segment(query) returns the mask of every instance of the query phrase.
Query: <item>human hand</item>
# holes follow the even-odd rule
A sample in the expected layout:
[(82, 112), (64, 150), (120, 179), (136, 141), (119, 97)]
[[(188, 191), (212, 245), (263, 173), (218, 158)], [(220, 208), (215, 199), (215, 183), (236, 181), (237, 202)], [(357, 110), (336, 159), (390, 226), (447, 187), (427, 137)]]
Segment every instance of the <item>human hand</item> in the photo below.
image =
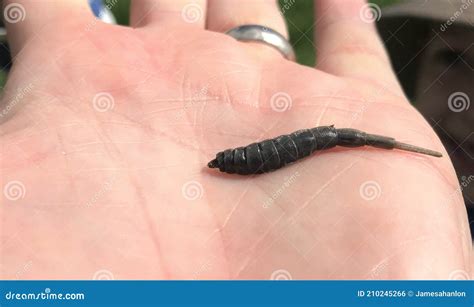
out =
[[(42, 279), (80, 279), (103, 278), (132, 279), (266, 279), (270, 278), (321, 279), (455, 278), (470, 275), (471, 243), (465, 210), (452, 164), (433, 130), (404, 97), (373, 25), (359, 18), (365, 1), (317, 1), (316, 16), (318, 67), (311, 69), (283, 59), (279, 53), (268, 46), (238, 42), (221, 32), (242, 24), (262, 24), (285, 34), (284, 21), (273, 1), (246, 2), (211, 0), (189, 5), (183, 0), (137, 0), (132, 2), (131, 28), (108, 25), (95, 21), (85, 1), (40, 1), (14, 0), (28, 12), (24, 21), (8, 24), (9, 41), (15, 58), (2, 103), (3, 114), (0, 129), (0, 185), (3, 189), (1, 212), (1, 278)], [(272, 173), (245, 177), (222, 174), (205, 167), (218, 151), (306, 128), (332, 124), (339, 128), (351, 127), (443, 152), (441, 159), (393, 150), (339, 148), (323, 152)]]

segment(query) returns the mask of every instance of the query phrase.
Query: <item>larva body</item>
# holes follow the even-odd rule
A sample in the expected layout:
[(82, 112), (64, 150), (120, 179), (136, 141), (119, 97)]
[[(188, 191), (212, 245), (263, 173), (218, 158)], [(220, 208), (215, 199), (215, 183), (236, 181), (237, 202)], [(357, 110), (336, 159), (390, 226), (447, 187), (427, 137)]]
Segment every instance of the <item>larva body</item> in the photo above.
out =
[(273, 171), (298, 160), (311, 155), (314, 151), (328, 149), (337, 146), (355, 147), (367, 145), (387, 149), (397, 148), (441, 157), (440, 153), (435, 152), (410, 145), (396, 142), (393, 138), (366, 133), (355, 129), (337, 129), (332, 126), (322, 126), (314, 128), (299, 130), (290, 134), (282, 135), (272, 139), (265, 140), (242, 147), (227, 150), (217, 153), (216, 158), (207, 164), (211, 168), (217, 168), (222, 172), (245, 175), (263, 173)]

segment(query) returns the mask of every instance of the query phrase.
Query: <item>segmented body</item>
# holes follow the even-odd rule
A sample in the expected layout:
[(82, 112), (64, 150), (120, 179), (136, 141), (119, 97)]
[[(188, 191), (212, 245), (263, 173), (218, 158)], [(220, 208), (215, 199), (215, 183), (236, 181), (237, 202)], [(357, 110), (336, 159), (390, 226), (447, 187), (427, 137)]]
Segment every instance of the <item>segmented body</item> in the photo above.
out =
[(249, 174), (269, 172), (280, 168), (288, 164), (310, 155), (315, 151), (333, 147), (337, 145), (337, 130), (332, 126), (324, 126), (310, 129), (299, 130), (293, 133), (251, 144), (247, 146), (230, 149), (220, 152), (216, 155), (217, 165), (220, 171), (228, 173)]
[(353, 147), (366, 146), (364, 145), (386, 149), (397, 149), (414, 152), (437, 157), (443, 156), (439, 152), (404, 143), (398, 142), (393, 138), (374, 134), (369, 134), (359, 130), (348, 128), (337, 129), (333, 126), (324, 126), (315, 128), (299, 130), (290, 134), (284, 135), (245, 146), (226, 150), (218, 153), (215, 159), (209, 162), (208, 167), (213, 168), (219, 168), (220, 171), (232, 174), (235, 173), (243, 175), (263, 173), (272, 171), (310, 155), (315, 151), (327, 149), (337, 146)]

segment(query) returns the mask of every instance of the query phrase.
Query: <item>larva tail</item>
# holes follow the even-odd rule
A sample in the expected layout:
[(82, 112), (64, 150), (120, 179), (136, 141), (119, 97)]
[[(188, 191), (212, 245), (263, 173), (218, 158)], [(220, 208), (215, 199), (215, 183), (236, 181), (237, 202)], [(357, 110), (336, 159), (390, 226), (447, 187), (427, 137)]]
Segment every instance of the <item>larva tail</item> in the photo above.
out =
[(366, 134), (366, 145), (382, 148), (391, 149), (396, 149), (428, 155), (436, 157), (442, 157), (442, 153), (432, 150), (409, 144), (405, 143), (399, 142), (392, 138), (378, 135), (370, 134)]
[(337, 129), (338, 139), (337, 145), (341, 146), (352, 147), (364, 146), (365, 145), (379, 148), (388, 149), (396, 149), (428, 155), (436, 157), (442, 157), (442, 154), (439, 152), (417, 146), (396, 141), (394, 138), (375, 134), (370, 134), (359, 130), (348, 128), (343, 128), (341, 129)]
[(408, 151), (423, 154), (432, 156), (437, 157), (442, 157), (442, 154), (439, 152), (432, 150), (416, 146), (400, 142), (395, 142), (394, 148), (406, 151)]

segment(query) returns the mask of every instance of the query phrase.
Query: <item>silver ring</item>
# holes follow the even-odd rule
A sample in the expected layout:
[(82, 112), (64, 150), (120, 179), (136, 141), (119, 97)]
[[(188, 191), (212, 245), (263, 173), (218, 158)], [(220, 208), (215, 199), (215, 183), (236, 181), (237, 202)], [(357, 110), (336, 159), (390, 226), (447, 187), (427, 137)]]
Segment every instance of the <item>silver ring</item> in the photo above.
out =
[(274, 30), (270, 28), (259, 25), (243, 25), (229, 30), (225, 33), (240, 41), (249, 41), (263, 43), (268, 45), (276, 49), (288, 60), (295, 61), (295, 54), (293, 48), (289, 42), (281, 34)]

